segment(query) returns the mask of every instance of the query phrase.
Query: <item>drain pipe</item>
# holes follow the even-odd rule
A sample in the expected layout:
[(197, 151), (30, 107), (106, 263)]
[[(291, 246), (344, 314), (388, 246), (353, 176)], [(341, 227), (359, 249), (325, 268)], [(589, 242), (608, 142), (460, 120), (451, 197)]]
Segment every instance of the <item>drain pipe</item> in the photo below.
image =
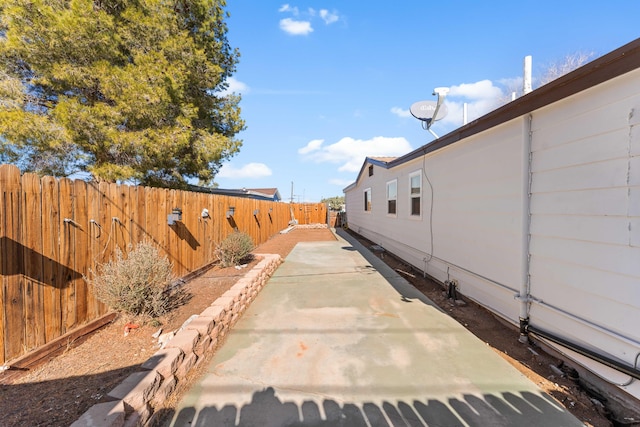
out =
[(531, 236), (530, 232), (531, 224), (531, 208), (532, 172), (531, 168), (532, 160), (532, 116), (530, 113), (525, 119), (523, 141), (523, 149), (522, 164), (523, 172), (522, 225), (522, 259), (521, 263), (522, 267), (522, 274), (519, 293), (514, 298), (520, 302), (519, 319), (520, 333), (519, 342), (524, 344), (528, 343), (529, 310), (530, 306), (530, 244)]
[[(587, 357), (611, 368), (628, 375), (634, 379), (640, 379), (640, 366), (639, 368), (640, 353), (637, 353), (634, 360), (634, 365), (631, 366), (620, 361), (598, 353), (583, 346), (578, 345), (568, 340), (538, 328), (529, 325), (528, 331), (537, 336), (546, 339)], [(633, 379), (626, 384), (617, 384), (615, 385), (623, 386), (630, 385)]]

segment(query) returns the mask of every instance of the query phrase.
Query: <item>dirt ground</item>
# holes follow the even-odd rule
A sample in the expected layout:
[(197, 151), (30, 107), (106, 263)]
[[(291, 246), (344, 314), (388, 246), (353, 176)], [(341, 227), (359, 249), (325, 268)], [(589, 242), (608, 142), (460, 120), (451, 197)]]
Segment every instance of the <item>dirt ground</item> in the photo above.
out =
[[(151, 336), (161, 329), (165, 332), (177, 329), (192, 315), (200, 313), (259, 261), (255, 259), (242, 269), (214, 267), (184, 285), (191, 296), (187, 302), (157, 323), (121, 316), (98, 331), (77, 347), (72, 346), (64, 353), (6, 383), (0, 375), (0, 426), (68, 426), (94, 404), (106, 401), (105, 395), (150, 357), (158, 349), (157, 340)], [(471, 302), (461, 305), (453, 304), (440, 285), (426, 279), (399, 260), (387, 254), (382, 259), (457, 320), (489, 345), (505, 359), (557, 400), (588, 426), (601, 427), (613, 426), (606, 416), (606, 409), (566, 376), (559, 375), (563, 368), (560, 362), (532, 345), (521, 345), (517, 339), (517, 332), (499, 321), (487, 311)], [(329, 229), (309, 229), (299, 228), (285, 234), (278, 234), (255, 249), (254, 253), (278, 253), (284, 258), (298, 242), (331, 240), (335, 238)], [(176, 396), (165, 404), (167, 409), (198, 375), (197, 371), (178, 388)], [(356, 235), (367, 248), (373, 244)], [(137, 325), (125, 334), (126, 324)]]

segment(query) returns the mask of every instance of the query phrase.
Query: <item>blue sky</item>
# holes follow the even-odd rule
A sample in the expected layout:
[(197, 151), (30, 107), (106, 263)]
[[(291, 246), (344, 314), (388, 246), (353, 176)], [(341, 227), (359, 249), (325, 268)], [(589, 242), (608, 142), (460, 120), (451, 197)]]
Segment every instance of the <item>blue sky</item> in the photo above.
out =
[(286, 202), (292, 198), (297, 202), (316, 202), (323, 198), (343, 195), (342, 189), (354, 181), (366, 156), (400, 156), (435, 139), (408, 111), (413, 103), (424, 100), (436, 101), (433, 88), (446, 86), (450, 91), (446, 99), (448, 115), (430, 127), (440, 137), (462, 125), (462, 104), (467, 103), (469, 121), (491, 110), (515, 88), (521, 89), (524, 56), (532, 55), (533, 84), (552, 65), (575, 53), (592, 53), (594, 59), (640, 37), (640, 0), (599, 2), (584, 0), (520, 2), (508, 1), (421, 1), (377, 2), (331, 1), (290, 2), (228, 0), (228, 38), (232, 47), (239, 49), (241, 55), (237, 71), (229, 81), (229, 90), (243, 95), (240, 105), (247, 128), (237, 136), (244, 141), (240, 153), (225, 163), (215, 180), (221, 188), (242, 188), (277, 187)]

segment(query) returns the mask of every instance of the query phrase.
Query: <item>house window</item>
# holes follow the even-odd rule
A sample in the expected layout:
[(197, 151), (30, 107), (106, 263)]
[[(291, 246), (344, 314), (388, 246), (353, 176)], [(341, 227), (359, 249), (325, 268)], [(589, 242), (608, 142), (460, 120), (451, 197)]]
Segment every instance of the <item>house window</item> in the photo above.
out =
[(392, 180), (394, 181), (387, 182), (387, 213), (394, 216), (397, 212), (397, 180)]
[(374, 172), (373, 171), (373, 165), (369, 165), (368, 170), (368, 174), (369, 176), (373, 176)]
[(369, 188), (364, 190), (364, 210), (367, 211), (371, 211), (371, 188)]
[(413, 172), (409, 177), (410, 181), (410, 212), (411, 216), (421, 216), (421, 195), (422, 191), (421, 176), (421, 171)]

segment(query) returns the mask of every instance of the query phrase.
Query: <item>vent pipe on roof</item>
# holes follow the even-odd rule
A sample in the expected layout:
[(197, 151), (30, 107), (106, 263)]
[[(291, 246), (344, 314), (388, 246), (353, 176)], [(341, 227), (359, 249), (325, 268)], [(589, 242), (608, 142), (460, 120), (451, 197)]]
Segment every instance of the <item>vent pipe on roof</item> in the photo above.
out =
[(523, 94), (525, 95), (532, 91), (532, 56), (529, 55), (524, 58), (523, 86)]
[(463, 105), (463, 125), (466, 125), (468, 122), (468, 105), (469, 104), (465, 103)]

